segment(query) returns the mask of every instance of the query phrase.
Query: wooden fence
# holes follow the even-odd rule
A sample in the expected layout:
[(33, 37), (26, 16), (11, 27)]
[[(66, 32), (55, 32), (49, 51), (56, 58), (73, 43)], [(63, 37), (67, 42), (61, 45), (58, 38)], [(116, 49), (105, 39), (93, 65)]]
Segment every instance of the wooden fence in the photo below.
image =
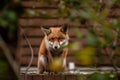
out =
[[(60, 19), (57, 17), (51, 17), (48, 19), (46, 19), (42, 16), (37, 14), (32, 16), (23, 14), (20, 18), (19, 21), (19, 28), (21, 27), (22, 27), (25, 33), (31, 44), (34, 51), (34, 58), (31, 66), (33, 67), (37, 65), (37, 61), (38, 51), (40, 43), (44, 36), (40, 28), (42, 26), (50, 26), (61, 25), (65, 23), (69, 24), (70, 25), (69, 28), (70, 42), (76, 42), (81, 46), (82, 46), (87, 42), (83, 39), (78, 39), (76, 36), (75, 29), (79, 30), (81, 32), (85, 35), (88, 33), (88, 28), (91, 24), (88, 22), (82, 23), (84, 24), (79, 25), (76, 23), (72, 22), (67, 19)], [(17, 60), (20, 67), (26, 67), (30, 61), (31, 57), (31, 52), (29, 47), (25, 39), (21, 30), (19, 29), (19, 43), (16, 54), (17, 58), (15, 59)], [(25, 10), (29, 11), (33, 10), (39, 13), (41, 11), (46, 11), (48, 13), (53, 14), (57, 12), (58, 8), (57, 3), (55, 3), (51, 5), (41, 5), (39, 4), (39, 0), (22, 0), (22, 4), (24, 5)], [(95, 56), (95, 64), (99, 66), (111, 66), (111, 62), (108, 59), (105, 53), (104, 55), (103, 53), (104, 57), (102, 62), (100, 59), (97, 58), (100, 56)], [(110, 11), (109, 18), (120, 18), (120, 6), (114, 6)], [(69, 54), (67, 58), (67, 62), (71, 62), (71, 61), (76, 63), (77, 65), (77, 61), (74, 59), (72, 54)], [(117, 54), (116, 57), (114, 61), (117, 63), (119, 60), (120, 62), (120, 58)], [(34, 14), (34, 12), (31, 12), (31, 14)], [(37, 80), (39, 79), (31, 79), (33, 80)], [(60, 80), (64, 80), (66, 79), (62, 79)], [(33, 78), (31, 77), (29, 77), (29, 78)], [(58, 77), (60, 77), (59, 75)], [(47, 80), (46, 78), (45, 80)], [(71, 78), (70, 80), (72, 80)], [(33, 77), (34, 78), (34, 75)]]

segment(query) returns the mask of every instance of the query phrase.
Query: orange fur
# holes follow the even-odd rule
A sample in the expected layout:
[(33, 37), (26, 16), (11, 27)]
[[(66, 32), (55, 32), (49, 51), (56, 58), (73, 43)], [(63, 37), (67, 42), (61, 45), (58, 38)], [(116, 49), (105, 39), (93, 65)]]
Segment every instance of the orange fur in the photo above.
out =
[(66, 59), (68, 52), (68, 48), (64, 48), (62, 47), (68, 45), (69, 36), (68, 35), (66, 27), (60, 27), (56, 28), (52, 27), (49, 29), (42, 28), (44, 29), (42, 29), (45, 35), (44, 39), (42, 41), (39, 49), (38, 58), (38, 66), (37, 64), (38, 68), (38, 73), (42, 73), (47, 70), (49, 70), (48, 66), (51, 62), (54, 57), (58, 57), (61, 58), (63, 64), (63, 68), (65, 71), (66, 65)]

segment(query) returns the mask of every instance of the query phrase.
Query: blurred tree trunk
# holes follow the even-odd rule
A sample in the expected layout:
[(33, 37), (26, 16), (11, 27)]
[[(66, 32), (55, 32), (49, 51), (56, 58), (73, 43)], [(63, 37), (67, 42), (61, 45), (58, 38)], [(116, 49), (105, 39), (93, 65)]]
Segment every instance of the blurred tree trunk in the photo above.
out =
[(1, 37), (0, 35), (0, 80), (18, 80), (19, 76), (17, 66), (9, 50), (4, 42)]

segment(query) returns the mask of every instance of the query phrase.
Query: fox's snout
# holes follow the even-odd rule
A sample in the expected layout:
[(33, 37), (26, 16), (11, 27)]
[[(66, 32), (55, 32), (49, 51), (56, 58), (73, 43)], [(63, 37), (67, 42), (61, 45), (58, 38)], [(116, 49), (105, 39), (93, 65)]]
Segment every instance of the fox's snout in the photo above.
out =
[(59, 49), (59, 45), (55, 46), (52, 47), (55, 49)]
[(53, 48), (55, 49), (59, 49), (60, 47), (60, 45), (57, 39), (55, 42), (54, 40)]
[(54, 44), (53, 47), (53, 49), (59, 49), (60, 47), (60, 45), (58, 44)]
[(54, 42), (49, 41), (49, 43), (53, 49), (59, 49), (60, 47), (60, 45), (58, 41), (54, 41)]

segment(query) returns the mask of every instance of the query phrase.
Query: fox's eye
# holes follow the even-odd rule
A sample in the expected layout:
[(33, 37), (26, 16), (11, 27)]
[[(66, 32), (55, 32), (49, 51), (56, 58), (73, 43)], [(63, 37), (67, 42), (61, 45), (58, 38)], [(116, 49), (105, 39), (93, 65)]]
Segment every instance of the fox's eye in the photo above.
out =
[(55, 38), (50, 38), (49, 41), (53, 41), (54, 39)]
[(60, 42), (61, 41), (65, 38), (59, 38)]

